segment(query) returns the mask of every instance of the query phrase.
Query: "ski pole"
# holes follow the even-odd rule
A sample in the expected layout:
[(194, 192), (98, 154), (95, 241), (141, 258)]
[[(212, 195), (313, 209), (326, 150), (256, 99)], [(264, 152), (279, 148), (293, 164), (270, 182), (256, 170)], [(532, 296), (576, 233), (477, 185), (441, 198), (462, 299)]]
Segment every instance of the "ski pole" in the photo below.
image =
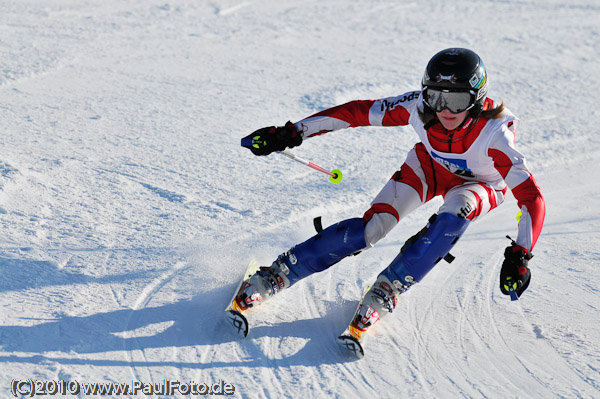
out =
[(329, 171), (309, 161), (304, 159), (285, 151), (279, 151), (280, 154), (285, 156), (288, 158), (326, 174), (330, 176), (330, 181), (334, 183), (339, 183), (342, 179), (342, 172), (336, 169), (331, 171)]

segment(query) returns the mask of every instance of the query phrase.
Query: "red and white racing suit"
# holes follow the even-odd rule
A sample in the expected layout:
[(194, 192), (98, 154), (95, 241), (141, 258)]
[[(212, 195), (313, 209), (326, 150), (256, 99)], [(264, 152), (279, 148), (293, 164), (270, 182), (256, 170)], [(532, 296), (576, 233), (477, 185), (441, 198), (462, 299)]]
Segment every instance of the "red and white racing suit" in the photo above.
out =
[[(296, 128), (302, 133), (304, 139), (344, 128), (363, 126), (404, 126), (410, 124), (418, 134), (420, 141), (408, 154), (405, 162), (372, 202), (371, 208), (364, 214), (366, 243), (371, 246), (386, 235), (405, 215), (438, 195), (443, 196), (444, 202), (438, 213), (450, 213), (473, 221), (489, 212), (503, 202), (508, 186), (516, 198), (522, 214), (518, 223), (517, 244), (531, 251), (540, 235), (545, 215), (545, 202), (533, 176), (526, 167), (525, 158), (515, 147), (515, 131), (519, 121), (511, 112), (505, 109), (495, 120), (482, 117), (475, 119), (470, 117), (456, 130), (448, 131), (439, 122), (425, 126), (419, 117), (418, 110), (424, 110), (420, 90), (398, 96), (376, 100), (354, 101), (325, 110), (295, 123)], [(485, 99), (484, 110), (494, 108), (493, 100)]]

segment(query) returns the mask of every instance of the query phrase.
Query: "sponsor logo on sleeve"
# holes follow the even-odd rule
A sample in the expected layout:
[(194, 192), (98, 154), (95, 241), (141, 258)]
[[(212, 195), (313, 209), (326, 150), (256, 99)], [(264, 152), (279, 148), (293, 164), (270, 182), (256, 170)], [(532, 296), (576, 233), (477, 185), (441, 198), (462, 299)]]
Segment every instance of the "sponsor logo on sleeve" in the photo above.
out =
[(389, 99), (385, 99), (381, 101), (381, 110), (382, 112), (386, 111), (390, 111), (399, 105), (408, 101), (411, 101), (416, 99), (420, 96), (421, 92), (419, 91), (415, 91), (408, 94), (395, 99), (394, 101), (390, 101)]

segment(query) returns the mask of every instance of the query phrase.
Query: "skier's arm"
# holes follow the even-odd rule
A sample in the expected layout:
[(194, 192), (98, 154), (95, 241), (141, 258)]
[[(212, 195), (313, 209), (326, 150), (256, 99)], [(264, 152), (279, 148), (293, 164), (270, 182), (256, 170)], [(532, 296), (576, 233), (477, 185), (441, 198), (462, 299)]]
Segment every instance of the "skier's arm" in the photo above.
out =
[(333, 131), (351, 127), (368, 126), (402, 126), (407, 125), (410, 115), (409, 109), (413, 108), (419, 98), (420, 92), (416, 91), (403, 94), (399, 96), (375, 100), (361, 100), (353, 101), (324, 110), (299, 121), (295, 123), (297, 129), (305, 139)]
[(493, 158), (496, 169), (500, 172), (508, 186), (517, 200), (521, 212), (521, 216), (518, 223), (518, 233), (517, 238), (504, 252), (504, 259), (500, 274), (500, 289), (503, 294), (510, 295), (512, 300), (521, 296), (529, 285), (531, 274), (529, 267), (529, 261), (533, 256), (531, 252), (537, 241), (541, 232), (545, 216), (545, 202), (540, 190), (526, 165), (524, 156), (516, 150), (514, 142), (515, 138), (513, 120), (501, 126), (501, 134), (496, 135), (491, 143), (488, 155)]
[(249, 149), (256, 155), (267, 155), (276, 151), (280, 151), (300, 145), (304, 139), (332, 131), (350, 127), (367, 126), (396, 126), (407, 125), (410, 115), (409, 109), (414, 109), (421, 93), (417, 91), (407, 93), (400, 96), (374, 100), (362, 100), (354, 101), (321, 111), (294, 124), (288, 122), (283, 126), (276, 127), (272, 126), (260, 129), (241, 139), (241, 145)]
[(545, 202), (540, 189), (526, 165), (525, 158), (515, 147), (514, 140), (514, 132), (510, 123), (502, 126), (503, 134), (495, 137), (487, 154), (492, 157), (496, 168), (501, 174), (517, 200), (521, 215), (518, 225), (518, 235), (516, 241), (516, 245), (525, 249), (529, 252), (533, 250), (541, 232), (545, 216)]

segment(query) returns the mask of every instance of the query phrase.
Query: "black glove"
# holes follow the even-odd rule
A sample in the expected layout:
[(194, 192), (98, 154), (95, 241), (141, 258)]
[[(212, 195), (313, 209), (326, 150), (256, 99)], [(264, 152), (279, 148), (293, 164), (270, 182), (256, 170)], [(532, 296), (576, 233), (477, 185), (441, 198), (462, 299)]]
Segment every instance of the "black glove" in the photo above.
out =
[(267, 155), (275, 151), (282, 151), (288, 148), (292, 148), (301, 144), (302, 142), (302, 136), (296, 129), (295, 125), (289, 121), (283, 126), (277, 127), (273, 126), (262, 128), (241, 139), (241, 145), (251, 150), (253, 154), (258, 156)]
[(526, 290), (529, 284), (531, 275), (530, 271), (528, 267), (528, 261), (534, 256), (526, 248), (516, 245), (513, 241), (513, 245), (506, 248), (504, 253), (505, 259), (502, 265), (500, 276), (500, 288), (502, 293), (509, 296), (509, 288), (512, 287), (519, 297)]

